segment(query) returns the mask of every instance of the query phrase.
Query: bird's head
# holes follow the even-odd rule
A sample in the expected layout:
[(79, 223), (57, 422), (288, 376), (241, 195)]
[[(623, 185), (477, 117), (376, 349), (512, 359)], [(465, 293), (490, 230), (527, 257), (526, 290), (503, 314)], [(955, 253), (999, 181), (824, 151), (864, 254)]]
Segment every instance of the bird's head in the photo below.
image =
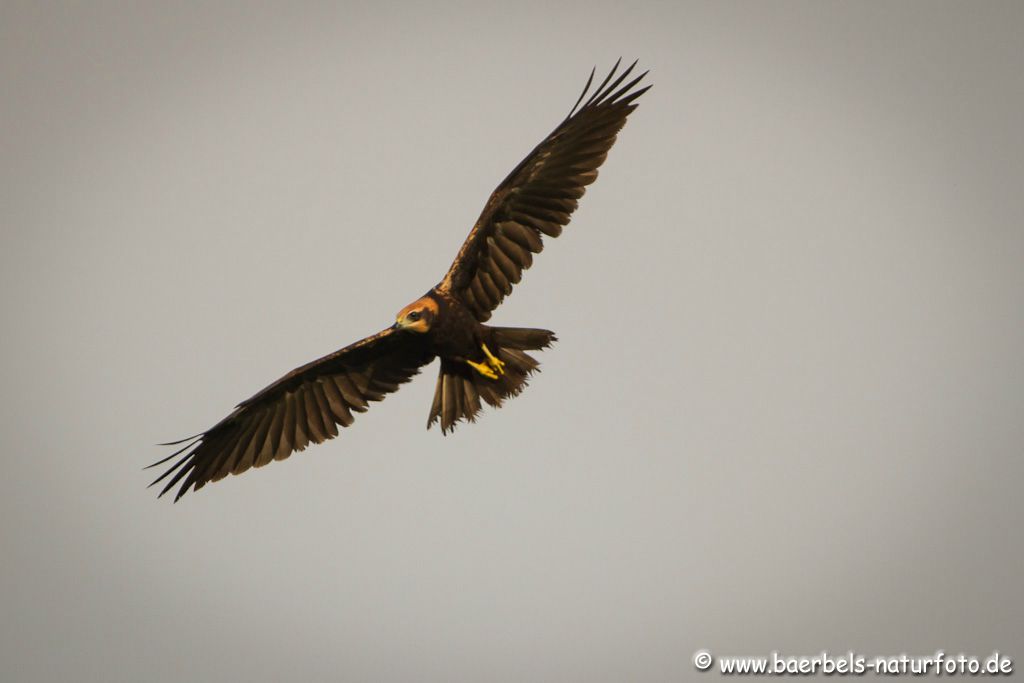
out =
[(437, 301), (429, 296), (424, 296), (404, 307), (396, 316), (395, 328), (420, 333), (427, 333), (437, 316), (439, 309)]

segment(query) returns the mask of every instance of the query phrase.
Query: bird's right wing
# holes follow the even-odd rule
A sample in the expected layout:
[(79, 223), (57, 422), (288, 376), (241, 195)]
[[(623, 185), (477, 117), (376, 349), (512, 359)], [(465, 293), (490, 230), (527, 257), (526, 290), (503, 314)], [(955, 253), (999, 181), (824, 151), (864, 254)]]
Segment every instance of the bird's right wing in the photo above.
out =
[(294, 370), (237, 406), (233, 412), (206, 432), (170, 445), (185, 444), (180, 450), (150, 466), (157, 466), (181, 455), (153, 484), (171, 477), (161, 492), (161, 496), (181, 481), (175, 500), (180, 499), (190, 488), (197, 490), (210, 482), (282, 459), (312, 443), (320, 443), (338, 435), (338, 426), (345, 427), (353, 423), (353, 412), (365, 412), (370, 401), (379, 401), (417, 374), (420, 367), (434, 359), (411, 334), (390, 328)]

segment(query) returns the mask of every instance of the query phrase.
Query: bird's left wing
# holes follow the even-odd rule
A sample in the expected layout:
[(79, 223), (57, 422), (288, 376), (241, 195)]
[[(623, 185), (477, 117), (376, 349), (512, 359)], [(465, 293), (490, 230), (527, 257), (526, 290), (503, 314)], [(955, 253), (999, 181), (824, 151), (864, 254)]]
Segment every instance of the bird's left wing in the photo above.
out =
[(178, 451), (150, 466), (157, 466), (181, 455), (153, 484), (170, 477), (160, 496), (182, 481), (174, 500), (180, 499), (190, 488), (197, 490), (210, 482), (282, 459), (312, 443), (320, 443), (338, 435), (338, 426), (345, 427), (353, 423), (353, 412), (365, 412), (370, 401), (379, 401), (410, 379), (434, 357), (408, 333), (390, 328), (294, 370), (237, 406), (233, 412), (206, 432), (171, 445), (186, 444)]
[(542, 236), (557, 237), (568, 222), (587, 186), (597, 178), (598, 170), (630, 113), (636, 108), (635, 102), (650, 86), (634, 89), (647, 72), (623, 84), (635, 66), (636, 62), (616, 77), (617, 64), (589, 99), (583, 102), (592, 82), (593, 74), (569, 116), (522, 161), (494, 191), (438, 289), (456, 296), (467, 306), (479, 322), (485, 322), (532, 263), (532, 256), (543, 249)]

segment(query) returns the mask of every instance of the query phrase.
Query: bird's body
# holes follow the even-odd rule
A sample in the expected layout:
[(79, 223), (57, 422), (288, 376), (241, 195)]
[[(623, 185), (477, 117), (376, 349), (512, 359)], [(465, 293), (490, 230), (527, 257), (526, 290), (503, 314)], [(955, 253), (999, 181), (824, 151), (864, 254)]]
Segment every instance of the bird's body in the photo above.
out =
[(426, 299), (436, 306), (438, 312), (434, 323), (424, 335), (432, 352), (439, 357), (457, 360), (482, 360), (481, 344), (485, 337), (485, 326), (477, 321), (463, 304), (455, 298), (443, 294), (434, 288), (422, 298), (410, 305), (414, 306)]
[[(500, 348), (495, 336), (495, 328), (478, 322), (469, 309), (456, 298), (445, 294), (434, 288), (427, 294), (405, 308), (436, 307), (436, 317), (424, 336), (425, 347), (434, 355), (455, 362), (475, 361), (482, 362), (487, 359), (482, 347), (486, 345), (493, 349)], [(398, 317), (402, 317), (402, 311)]]
[(594, 74), (568, 117), (510, 173), (492, 194), (447, 274), (437, 286), (399, 311), (393, 326), (292, 371), (237, 406), (235, 410), (207, 431), (177, 443), (186, 445), (154, 466), (183, 454), (154, 484), (170, 477), (161, 495), (183, 480), (175, 499), (212, 481), (278, 460), (335, 436), (372, 402), (381, 400), (437, 357), (442, 361), (427, 426), (438, 422), (446, 434), (461, 420), (474, 421), (484, 402), (495, 407), (521, 392), (539, 363), (526, 352), (545, 348), (555, 341), (555, 334), (544, 329), (497, 327), (485, 324), (543, 247), (543, 237), (558, 237), (587, 187), (594, 179), (628, 114), (637, 106), (634, 101), (650, 87), (633, 90), (644, 74), (621, 86), (634, 67), (630, 66), (613, 81), (618, 65), (580, 108)]

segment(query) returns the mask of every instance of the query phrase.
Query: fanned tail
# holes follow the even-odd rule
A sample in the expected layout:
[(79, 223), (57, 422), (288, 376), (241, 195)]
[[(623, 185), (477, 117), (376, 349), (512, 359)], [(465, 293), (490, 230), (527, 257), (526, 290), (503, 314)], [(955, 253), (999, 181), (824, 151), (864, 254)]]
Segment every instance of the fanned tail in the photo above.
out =
[(521, 350), (539, 350), (547, 348), (558, 339), (550, 330), (526, 328), (493, 327), (489, 329), (493, 343), (499, 348)]
[(482, 401), (498, 409), (506, 400), (519, 394), (527, 387), (529, 375), (539, 371), (539, 362), (524, 351), (548, 348), (556, 339), (554, 333), (547, 330), (523, 328), (489, 328), (489, 349), (505, 364), (504, 373), (496, 379), (489, 379), (479, 374), (466, 364), (448, 360), (442, 360), (427, 427), (439, 422), (443, 433), (448, 434), (462, 419), (473, 423), (482, 407)]

